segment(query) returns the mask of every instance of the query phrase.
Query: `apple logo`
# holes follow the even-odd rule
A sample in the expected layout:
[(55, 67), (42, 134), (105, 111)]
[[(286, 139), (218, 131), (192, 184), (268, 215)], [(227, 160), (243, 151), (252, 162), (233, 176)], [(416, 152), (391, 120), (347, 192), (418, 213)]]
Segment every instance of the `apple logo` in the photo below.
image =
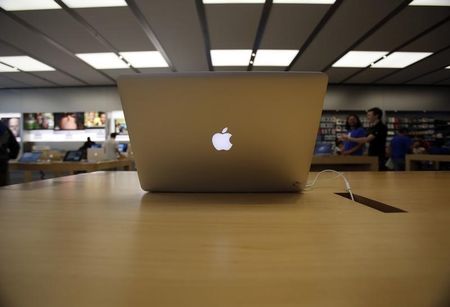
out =
[(230, 141), (230, 139), (232, 135), (229, 133), (227, 133), (228, 128), (227, 127), (223, 129), (221, 133), (215, 133), (212, 138), (212, 142), (215, 149), (219, 151), (223, 150), (228, 151), (233, 145)]

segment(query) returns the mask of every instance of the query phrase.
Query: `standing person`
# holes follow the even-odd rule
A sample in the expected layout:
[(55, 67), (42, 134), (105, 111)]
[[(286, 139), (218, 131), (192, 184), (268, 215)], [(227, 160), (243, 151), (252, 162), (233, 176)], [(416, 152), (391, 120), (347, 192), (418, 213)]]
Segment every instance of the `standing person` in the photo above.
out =
[[(351, 114), (347, 117), (345, 126), (349, 137), (358, 138), (367, 136), (365, 130), (362, 126), (361, 122), (359, 118), (356, 114)], [(348, 140), (344, 142), (344, 147), (341, 153), (343, 155), (351, 155), (360, 156), (364, 154), (364, 143), (359, 143)]]
[(404, 128), (400, 128), (398, 132), (391, 141), (390, 146), (390, 156), (392, 160), (394, 167), (394, 171), (405, 171), (405, 155), (411, 152), (412, 146), (412, 141), (407, 134), (407, 130)]
[(115, 160), (119, 157), (117, 156), (122, 156), (120, 152), (119, 151), (117, 143), (116, 144), (115, 139), (117, 135), (116, 133), (111, 133), (109, 138), (107, 139), (103, 145), (104, 150), (105, 154), (105, 159), (108, 160)]
[(367, 113), (367, 118), (369, 122), (370, 126), (367, 132), (367, 136), (365, 137), (355, 138), (351, 136), (347, 135), (341, 136), (342, 140), (355, 142), (361, 144), (369, 143), (369, 148), (368, 152), (369, 156), (377, 156), (378, 160), (379, 170), (386, 170), (385, 164), (386, 156), (386, 148), (387, 126), (381, 121), (382, 117), (382, 110), (376, 107), (375, 108), (369, 109)]
[(95, 142), (91, 141), (90, 136), (89, 138), (88, 136), (87, 141), (78, 149), (83, 152), (82, 153), (83, 159), (87, 159), (87, 150), (96, 144)]
[(11, 159), (15, 159), (18, 155), (20, 150), (20, 146), (17, 141), (12, 131), (5, 125), (0, 121), (0, 186), (8, 185), (8, 161)]

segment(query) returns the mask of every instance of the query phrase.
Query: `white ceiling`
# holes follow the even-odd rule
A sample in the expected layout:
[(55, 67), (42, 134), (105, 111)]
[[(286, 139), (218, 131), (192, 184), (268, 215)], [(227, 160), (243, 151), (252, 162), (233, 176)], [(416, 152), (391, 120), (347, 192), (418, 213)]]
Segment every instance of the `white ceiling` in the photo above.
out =
[[(244, 4), (206, 5), (200, 0), (127, 0), (130, 7), (69, 9), (7, 12), (0, 8), (0, 56), (27, 55), (53, 67), (57, 71), (39, 72), (14, 72), (0, 73), (0, 88), (17, 88), (40, 87), (113, 85), (118, 75), (152, 72), (226, 70), (286, 70), (286, 67), (209, 67), (209, 49), (301, 49), (303, 53), (287, 68), (292, 71), (324, 71), (330, 76), (330, 83), (341, 84), (450, 85), (450, 69), (444, 69), (450, 62), (450, 7), (408, 6), (406, 0), (338, 0), (332, 5), (269, 4)], [(137, 51), (158, 50), (165, 54), (173, 67), (163, 68), (97, 70), (77, 58), (75, 53)], [(388, 51), (411, 51), (434, 52), (435, 54), (403, 69), (347, 68), (330, 67), (334, 62), (349, 50)], [(269, 15), (267, 19), (262, 18), (263, 12)]]

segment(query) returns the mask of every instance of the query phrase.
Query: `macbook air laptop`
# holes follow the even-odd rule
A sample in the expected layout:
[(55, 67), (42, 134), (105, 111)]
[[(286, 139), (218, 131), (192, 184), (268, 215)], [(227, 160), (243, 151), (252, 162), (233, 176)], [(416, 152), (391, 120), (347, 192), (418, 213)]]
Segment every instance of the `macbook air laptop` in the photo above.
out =
[(177, 73), (125, 76), (119, 78), (118, 85), (141, 186), (145, 191), (162, 192), (299, 192), (305, 186), (311, 162), (327, 85), (327, 77), (324, 73), (263, 72), (209, 72), (205, 73)]
[(105, 160), (104, 148), (96, 148), (98, 147), (92, 148), (92, 147), (87, 149), (87, 160), (88, 162), (93, 163), (99, 162)]

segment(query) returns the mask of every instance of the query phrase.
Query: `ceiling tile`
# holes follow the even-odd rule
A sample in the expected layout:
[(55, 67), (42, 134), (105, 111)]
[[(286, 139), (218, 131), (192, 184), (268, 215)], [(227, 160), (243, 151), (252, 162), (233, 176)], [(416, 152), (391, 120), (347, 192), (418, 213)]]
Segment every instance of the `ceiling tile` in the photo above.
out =
[(263, 4), (227, 4), (223, 5), (206, 5), (206, 13), (209, 30), (211, 45), (211, 49), (252, 49), (260, 19), (263, 7)]
[(64, 46), (73, 53), (102, 52), (109, 52), (108, 48), (104, 46), (96, 39), (79, 23), (67, 13), (62, 10), (40, 10), (36, 11), (32, 11), (16, 12), (16, 15), (40, 30), (56, 41)]
[(128, 7), (114, 7), (112, 8), (92, 8), (76, 9), (77, 12), (84, 18), (118, 50), (123, 52), (126, 51), (153, 51), (155, 48), (143, 31), (137, 20)]
[[(385, 51), (391, 51), (398, 47), (430, 27), (436, 24), (450, 15), (450, 9), (443, 7), (427, 7), (425, 10), (424, 7), (408, 6), (394, 18), (389, 21), (356, 48), (356, 50)], [(416, 50), (419, 51), (428, 51), (426, 50)]]
[(299, 49), (303, 44), (320, 21), (323, 16), (328, 10), (330, 6), (328, 5), (307, 5), (285, 4), (274, 4), (272, 7), (263, 37), (261, 43), (260, 49)]
[(364, 0), (346, 0), (341, 4), (339, 8), (295, 64), (291, 70), (306, 70), (313, 71), (322, 70), (348, 49), (353, 43), (361, 37), (398, 6), (403, 0), (382, 1)]

